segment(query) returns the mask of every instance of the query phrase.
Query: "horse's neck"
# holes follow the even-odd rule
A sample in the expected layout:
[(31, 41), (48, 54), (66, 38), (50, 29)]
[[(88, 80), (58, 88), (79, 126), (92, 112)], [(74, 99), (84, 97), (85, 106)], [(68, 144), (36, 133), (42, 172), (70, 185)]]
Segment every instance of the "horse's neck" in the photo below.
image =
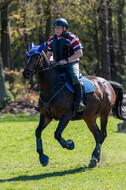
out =
[(48, 70), (47, 70), (40, 73), (39, 74), (39, 81), (40, 89), (43, 91), (48, 91), (53, 88), (56, 83), (57, 83), (58, 79), (58, 72), (53, 68)]
[(47, 91), (53, 87), (56, 83), (58, 79), (58, 71), (54, 68), (52, 68), (48, 69), (48, 68), (50, 65), (50, 63), (45, 53), (43, 53), (44, 69), (47, 69), (44, 71), (39, 73), (39, 79), (40, 83), (39, 81), (40, 89), (43, 91)]

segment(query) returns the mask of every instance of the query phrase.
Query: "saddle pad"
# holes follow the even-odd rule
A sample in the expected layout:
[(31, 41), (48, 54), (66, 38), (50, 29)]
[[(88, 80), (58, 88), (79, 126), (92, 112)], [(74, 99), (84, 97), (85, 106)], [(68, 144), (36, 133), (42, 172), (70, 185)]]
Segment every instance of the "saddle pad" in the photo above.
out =
[[(95, 91), (95, 87), (94, 86), (90, 80), (83, 76), (79, 79), (81, 82), (82, 82), (84, 87), (82, 91), (83, 95), (85, 93), (90, 93)], [(66, 85), (69, 90), (74, 93), (75, 93), (74, 89), (73, 88), (68, 82), (69, 81), (66, 81)]]

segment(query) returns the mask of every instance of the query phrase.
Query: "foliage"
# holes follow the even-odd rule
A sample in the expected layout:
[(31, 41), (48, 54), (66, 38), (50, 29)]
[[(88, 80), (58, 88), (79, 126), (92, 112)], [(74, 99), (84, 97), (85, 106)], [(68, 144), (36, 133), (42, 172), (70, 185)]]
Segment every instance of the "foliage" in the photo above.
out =
[[(117, 133), (117, 124), (120, 120), (117, 120), (112, 117), (109, 118), (108, 127), (108, 136), (105, 141), (102, 147), (101, 156), (101, 160), (99, 164), (98, 168), (91, 169), (85, 168), (85, 165), (88, 165), (95, 143), (93, 137), (88, 129), (85, 125), (83, 121), (78, 121), (70, 122), (68, 126), (63, 133), (63, 137), (67, 139), (71, 138), (75, 143), (75, 149), (71, 151), (62, 148), (54, 138), (54, 132), (59, 122), (54, 121), (44, 130), (42, 136), (43, 140), (44, 152), (50, 157), (50, 161), (48, 167), (41, 167), (38, 156), (36, 152), (35, 136), (34, 132), (38, 124), (39, 116), (15, 115), (9, 115), (2, 115), (0, 118), (1, 144), (0, 155), (0, 189), (5, 190), (9, 189), (18, 190), (45, 190), (49, 189), (54, 190), (78, 190), (92, 190), (97, 189), (102, 190), (111, 189), (119, 189), (124, 190), (126, 182), (125, 174), (126, 168), (126, 160), (125, 139), (126, 134), (122, 133)], [(100, 122), (98, 119), (98, 124)]]
[[(34, 41), (36, 45), (40, 43), (39, 38), (41, 34), (43, 41), (47, 41), (46, 34), (47, 31), (52, 35), (54, 31), (51, 29), (50, 31), (46, 30), (47, 25), (47, 21), (50, 15), (52, 22), (58, 17), (63, 17), (67, 19), (69, 24), (69, 30), (78, 35), (84, 47), (84, 56), (81, 60), (81, 68), (85, 74), (94, 75), (102, 75), (101, 70), (101, 62), (100, 51), (100, 41), (99, 20), (99, 13), (98, 11), (101, 5), (100, 4), (101, 1), (91, 0), (85, 0), (87, 1), (79, 0), (74, 1), (70, 0), (62, 0), (64, 1), (56, 0), (34, 0), (25, 2), (25, 0), (21, 1), (21, 0), (18, 1), (14, 0), (10, 7), (10, 17), (11, 39), (14, 62), (15, 68), (19, 69), (23, 67), (26, 61), (25, 58), (25, 54), (29, 47), (31, 42)], [(117, 0), (111, 1), (112, 9), (113, 31), (114, 41), (115, 55), (116, 62), (117, 68), (119, 63), (118, 56), (119, 46), (118, 37), (118, 18), (117, 11), (119, 8)], [(124, 76), (122, 77), (117, 73), (116, 79), (121, 78), (120, 82), (125, 81)], [(106, 9), (108, 9), (107, 4), (108, 1), (103, 1), (106, 11), (106, 18), (108, 14)], [(125, 46), (125, 33), (124, 35), (124, 48)], [(25, 40), (26, 34), (28, 42)], [(123, 16), (125, 22), (125, 13)], [(123, 25), (123, 30), (125, 29), (125, 25)], [(126, 8), (124, 5), (124, 12)]]
[(5, 100), (0, 103), (0, 111), (5, 108), (9, 103), (10, 105), (10, 102), (12, 99), (13, 98), (11, 94), (10, 93), (9, 91), (8, 94)]
[(25, 87), (25, 82), (22, 76), (22, 70), (21, 70), (18, 72), (17, 70), (13, 71), (13, 70), (11, 71), (6, 68), (5, 70), (5, 74), (6, 80), (6, 82), (8, 78), (11, 77), (12, 77), (12, 81), (13, 79), (12, 83), (7, 82), (8, 91), (13, 95), (13, 98), (17, 98), (21, 97), (24, 93), (25, 95), (26, 90)]
[[(1, 8), (2, 3), (6, 4), (7, 7), (9, 2), (9, 27), (11, 43), (13, 58), (14, 68), (15, 72), (20, 71), (25, 66), (26, 62), (26, 53), (29, 49), (30, 45), (32, 41), (37, 45), (47, 41), (49, 36), (53, 35), (54, 31), (52, 27), (51, 27), (54, 20), (59, 17), (62, 17), (68, 20), (69, 25), (68, 30), (79, 36), (80, 40), (84, 47), (83, 49), (84, 55), (80, 60), (80, 66), (82, 71), (84, 75), (92, 75), (103, 76), (102, 66), (101, 45), (102, 44), (101, 37), (102, 35), (99, 22), (100, 18), (99, 10), (104, 6), (105, 10), (106, 22), (106, 27), (105, 29), (107, 34), (106, 38), (107, 42), (107, 47), (106, 51), (109, 59), (110, 55), (108, 30), (109, 30), (109, 16), (108, 9), (112, 9), (112, 27), (111, 29), (113, 37), (113, 43), (114, 55), (115, 60), (114, 64), (116, 69), (115, 75), (112, 79), (111, 68), (112, 65), (109, 60), (108, 68), (109, 72), (109, 79), (116, 81), (122, 84), (126, 89), (126, 72), (125, 74), (126, 65), (126, 32), (125, 34), (126, 27), (126, 16), (125, 14), (126, 10), (126, 6), (123, 0), (106, 0), (102, 1), (94, 0), (53, 0), (7, 0), (8, 1), (2, 0), (0, 4)], [(24, 84), (21, 80), (18, 84), (14, 78), (14, 84), (7, 84), (8, 88), (11, 93), (11, 99), (16, 97), (17, 98), (20, 93), (20, 88), (23, 95), (26, 91)], [(34, 78), (34, 84), (38, 81)], [(124, 60), (122, 57), (124, 54)]]
[[(22, 69), (19, 71), (15, 70), (14, 72), (13, 70), (11, 71), (7, 69), (5, 71), (5, 75), (7, 79), (10, 75), (13, 79), (13, 82), (12, 83), (6, 82), (8, 89), (9, 93), (13, 96), (14, 99), (17, 99), (23, 96), (27, 93), (33, 93), (33, 97), (38, 96), (35, 94), (38, 94), (34, 91), (30, 90), (31, 86), (30, 82), (25, 80), (22, 75), (23, 69)], [(34, 87), (34, 80), (33, 83), (33, 88), (34, 90), (38, 89), (36, 85)]]
[[(36, 80), (38, 79), (35, 79), (32, 81), (33, 89), (31, 89), (31, 83), (30, 85), (29, 81), (25, 81), (23, 78), (22, 73), (23, 70), (17, 71), (16, 69), (15, 71), (11, 70), (11, 71), (6, 68), (4, 71), (5, 71), (6, 82), (7, 92), (7, 97), (5, 101), (0, 104), (0, 110), (4, 109), (4, 108), (12, 102), (17, 99), (19, 99), (23, 97), (25, 102), (25, 99), (30, 102), (35, 102), (33, 103), (37, 104), (39, 96), (38, 91), (38, 85), (36, 85)], [(7, 81), (11, 79), (12, 80), (11, 84), (9, 81)]]

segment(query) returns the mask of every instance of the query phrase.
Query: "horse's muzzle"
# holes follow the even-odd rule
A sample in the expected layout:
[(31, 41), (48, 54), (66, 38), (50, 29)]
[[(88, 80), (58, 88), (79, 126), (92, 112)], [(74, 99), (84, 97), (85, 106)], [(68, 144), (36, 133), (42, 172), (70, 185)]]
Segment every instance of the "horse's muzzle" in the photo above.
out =
[(30, 71), (24, 70), (23, 73), (22, 73), (24, 78), (27, 79), (31, 78), (32, 77), (32, 73)]

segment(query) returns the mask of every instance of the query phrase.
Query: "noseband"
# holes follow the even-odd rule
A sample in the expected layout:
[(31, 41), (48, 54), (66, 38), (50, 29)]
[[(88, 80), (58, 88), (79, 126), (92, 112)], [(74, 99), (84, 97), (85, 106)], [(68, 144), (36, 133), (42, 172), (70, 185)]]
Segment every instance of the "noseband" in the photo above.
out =
[[(43, 63), (43, 55), (41, 54), (39, 54), (40, 58), (34, 69), (35, 70), (30, 69), (26, 67), (25, 66), (24, 70), (30, 72), (31, 73), (31, 77), (35, 74), (37, 74), (44, 71), (49, 70), (55, 67), (59, 66), (59, 63), (56, 63), (45, 68), (44, 69), (44, 64), (41, 63)], [(30, 61), (32, 56), (29, 56), (28, 62), (27, 63), (31, 62)], [(37, 69), (41, 66), (41, 70), (39, 70)], [(40, 65), (42, 64), (42, 66)]]
[[(42, 62), (43, 64), (43, 56), (39, 54), (40, 58), (35, 66), (34, 70), (30, 69), (26, 67), (25, 66), (24, 70), (30, 72), (32, 76), (35, 74), (43, 71), (43, 66)], [(27, 64), (29, 64), (32, 56), (34, 55), (30, 56), (29, 57)], [(39, 67), (41, 67), (41, 70), (39, 70)], [(42, 64), (42, 66), (40, 65)]]

